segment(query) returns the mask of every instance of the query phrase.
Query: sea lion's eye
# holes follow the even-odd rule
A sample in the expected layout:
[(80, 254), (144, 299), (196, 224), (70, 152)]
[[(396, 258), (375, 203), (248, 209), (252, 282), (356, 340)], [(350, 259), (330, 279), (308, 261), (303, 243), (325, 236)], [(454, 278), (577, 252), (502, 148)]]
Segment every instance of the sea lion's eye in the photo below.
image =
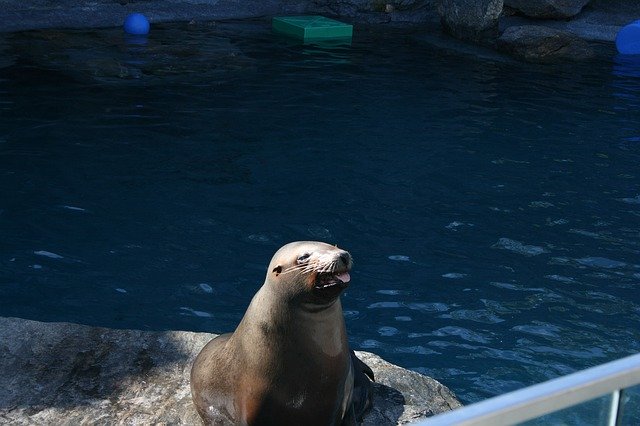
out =
[(305, 261), (309, 258), (311, 254), (309, 253), (304, 253), (304, 254), (298, 257), (297, 262), (300, 263), (304, 262)]

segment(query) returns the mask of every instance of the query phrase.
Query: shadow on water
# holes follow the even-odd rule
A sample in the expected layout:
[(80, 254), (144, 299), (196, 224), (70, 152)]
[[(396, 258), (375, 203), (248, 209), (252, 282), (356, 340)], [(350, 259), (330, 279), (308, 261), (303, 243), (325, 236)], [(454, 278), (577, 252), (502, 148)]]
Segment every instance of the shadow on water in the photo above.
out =
[[(631, 77), (640, 78), (640, 55), (625, 55), (619, 54), (614, 57), (613, 70), (613, 74), (618, 77)], [(640, 80), (638, 83), (640, 84)]]
[[(52, 76), (78, 82), (92, 84), (103, 84), (109, 86), (166, 84), (190, 74), (202, 75), (215, 80), (225, 80), (245, 71), (253, 69), (253, 64), (228, 38), (219, 34), (209, 34), (204, 43), (195, 41), (189, 26), (166, 26), (158, 25), (152, 37), (134, 36), (123, 34), (120, 28), (99, 30), (61, 30), (53, 29), (24, 32), (0, 36), (0, 51), (5, 59), (0, 60), (0, 68), (7, 68), (4, 74), (20, 79), (29, 80), (19, 74), (26, 69), (32, 74), (40, 73), (42, 82), (50, 82)], [(8, 56), (10, 62), (3, 63)], [(208, 31), (200, 27), (199, 31)]]

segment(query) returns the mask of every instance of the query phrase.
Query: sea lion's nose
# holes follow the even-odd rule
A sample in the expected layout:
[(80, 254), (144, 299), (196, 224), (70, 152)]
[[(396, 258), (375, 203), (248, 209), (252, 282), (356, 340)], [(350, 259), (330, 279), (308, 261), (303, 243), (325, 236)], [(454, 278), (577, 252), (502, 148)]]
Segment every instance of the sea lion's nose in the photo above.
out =
[(339, 257), (340, 259), (345, 266), (349, 266), (350, 256), (347, 252), (344, 252), (339, 255)]

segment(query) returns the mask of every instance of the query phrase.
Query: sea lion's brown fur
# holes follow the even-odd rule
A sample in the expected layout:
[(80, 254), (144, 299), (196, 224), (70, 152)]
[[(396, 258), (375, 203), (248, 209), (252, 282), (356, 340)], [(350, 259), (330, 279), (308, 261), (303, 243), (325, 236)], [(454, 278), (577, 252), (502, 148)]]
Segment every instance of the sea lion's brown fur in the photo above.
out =
[[(253, 298), (241, 322), (233, 333), (219, 336), (208, 343), (196, 358), (191, 373), (191, 387), (193, 399), (198, 412), (205, 424), (218, 424), (335, 425), (356, 423), (352, 397), (354, 382), (354, 365), (348, 343), (339, 295), (348, 284), (352, 261), (349, 253), (334, 246), (318, 242), (294, 242), (286, 245), (277, 251), (270, 263), (264, 284)], [(361, 367), (355, 374), (363, 374)]]

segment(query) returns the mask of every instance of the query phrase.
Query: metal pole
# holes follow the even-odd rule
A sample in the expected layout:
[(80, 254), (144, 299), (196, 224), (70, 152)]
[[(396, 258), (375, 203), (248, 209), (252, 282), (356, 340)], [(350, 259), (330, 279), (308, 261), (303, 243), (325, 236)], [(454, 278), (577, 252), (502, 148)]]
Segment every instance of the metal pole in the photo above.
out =
[(620, 389), (616, 389), (611, 395), (611, 401), (609, 411), (609, 415), (608, 426), (618, 426), (618, 416), (620, 405), (620, 393), (621, 393)]

